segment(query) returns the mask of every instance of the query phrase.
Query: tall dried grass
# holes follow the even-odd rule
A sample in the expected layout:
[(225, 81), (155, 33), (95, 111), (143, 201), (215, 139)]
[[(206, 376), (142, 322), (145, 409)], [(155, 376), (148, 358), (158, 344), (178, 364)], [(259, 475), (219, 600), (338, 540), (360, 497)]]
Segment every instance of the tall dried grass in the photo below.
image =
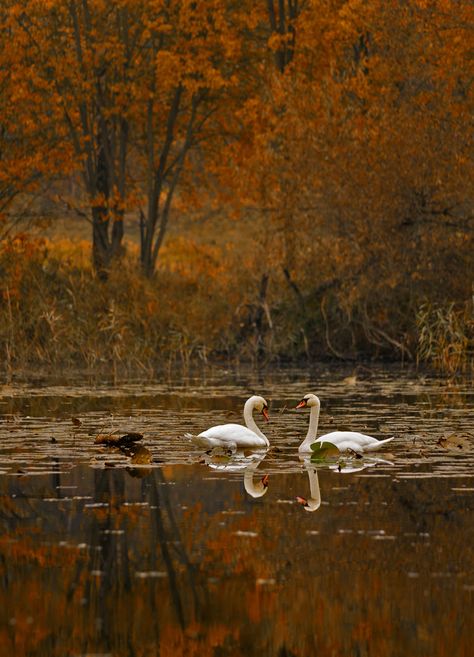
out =
[(401, 296), (401, 288), (381, 287), (375, 295), (373, 285), (365, 297), (359, 289), (354, 301), (329, 275), (322, 277), (316, 286), (307, 282), (302, 286), (278, 268), (268, 273), (268, 267), (256, 252), (179, 238), (169, 239), (156, 276), (150, 280), (139, 274), (135, 246), (128, 244), (126, 252), (105, 282), (97, 278), (90, 267), (90, 243), (65, 240), (52, 242), (25, 236), (0, 243), (0, 355), (4, 369), (11, 372), (31, 368), (55, 369), (70, 368), (111, 373), (147, 372), (206, 363), (210, 360), (275, 362), (327, 358), (368, 358), (415, 359), (418, 363), (432, 365), (449, 374), (474, 368), (474, 322), (471, 303), (463, 308), (424, 303), (419, 309)]
[(126, 254), (110, 273), (107, 281), (99, 280), (90, 267), (90, 243), (64, 240), (54, 242), (21, 236), (0, 245), (0, 351), (7, 371), (39, 366), (49, 368), (66, 367), (113, 371), (153, 371), (157, 368), (187, 367), (192, 362), (206, 362), (210, 354), (215, 358), (251, 358), (254, 352), (252, 331), (245, 337), (242, 329), (246, 323), (247, 308), (252, 306), (258, 286), (253, 283), (254, 267), (225, 247), (209, 246), (180, 238), (170, 240), (163, 254), (160, 269), (152, 280), (143, 277), (137, 268), (136, 247), (128, 243)]
[(418, 342), (417, 358), (418, 362), (430, 363), (442, 371), (451, 374), (474, 370), (474, 306), (473, 301), (468, 301), (463, 308), (456, 308), (454, 302), (444, 305), (425, 303), (421, 306), (417, 314)]

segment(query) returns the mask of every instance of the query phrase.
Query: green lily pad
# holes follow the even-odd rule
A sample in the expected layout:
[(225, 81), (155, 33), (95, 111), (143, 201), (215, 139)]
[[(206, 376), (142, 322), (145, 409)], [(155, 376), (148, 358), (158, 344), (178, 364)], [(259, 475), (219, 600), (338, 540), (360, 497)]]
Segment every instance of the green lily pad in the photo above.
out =
[(328, 441), (325, 441), (320, 443), (316, 442), (310, 445), (310, 447), (313, 452), (318, 452), (329, 451), (332, 453), (339, 453), (337, 446), (332, 443)]
[(335, 457), (339, 457), (340, 453), (337, 447), (333, 443), (327, 442), (321, 443), (314, 443), (310, 446), (312, 451), (311, 458), (312, 463), (316, 462), (320, 462), (331, 459)]

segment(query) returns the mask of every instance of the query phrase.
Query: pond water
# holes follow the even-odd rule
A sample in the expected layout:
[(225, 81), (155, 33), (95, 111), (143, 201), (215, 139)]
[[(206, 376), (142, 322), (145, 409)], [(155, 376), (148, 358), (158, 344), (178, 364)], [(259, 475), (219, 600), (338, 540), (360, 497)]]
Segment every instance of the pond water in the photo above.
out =
[[(339, 371), (277, 371), (260, 374), (227, 372), (160, 383), (138, 382), (110, 385), (9, 384), (0, 387), (0, 655), (51, 657), (226, 656), (304, 657), (309, 656), (471, 656), (474, 627), (474, 391), (469, 381), (453, 383), (409, 373), (373, 368), (357, 379)], [(372, 458), (346, 457), (313, 463), (299, 461), (297, 447), (307, 431), (308, 412), (292, 410), (306, 392), (318, 393), (322, 402), (320, 433), (348, 427), (382, 438), (395, 435), (395, 440)], [(266, 397), (270, 405), (270, 422), (263, 427), (272, 447), (266, 454), (205, 454), (183, 436), (219, 423), (240, 421), (244, 400), (254, 392)], [(128, 451), (94, 444), (98, 434), (141, 432), (144, 438)], [(296, 496), (319, 500), (311, 513), (296, 501)], [(265, 474), (269, 482), (264, 495), (252, 496)]]

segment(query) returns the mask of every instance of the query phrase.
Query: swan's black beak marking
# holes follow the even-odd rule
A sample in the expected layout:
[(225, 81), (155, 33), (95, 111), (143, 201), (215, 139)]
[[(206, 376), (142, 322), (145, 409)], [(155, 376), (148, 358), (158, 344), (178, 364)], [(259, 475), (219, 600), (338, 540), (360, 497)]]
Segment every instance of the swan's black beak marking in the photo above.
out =
[(302, 399), (296, 406), (295, 409), (298, 409), (303, 408), (307, 406), (307, 401), (306, 399)]

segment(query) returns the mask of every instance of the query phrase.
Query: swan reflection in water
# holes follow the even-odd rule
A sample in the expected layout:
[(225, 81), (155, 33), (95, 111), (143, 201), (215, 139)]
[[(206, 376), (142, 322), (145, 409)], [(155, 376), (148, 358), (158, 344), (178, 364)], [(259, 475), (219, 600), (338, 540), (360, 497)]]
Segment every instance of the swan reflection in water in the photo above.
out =
[(306, 511), (314, 511), (318, 510), (321, 504), (321, 498), (317, 468), (306, 459), (304, 464), (308, 474), (310, 490), (310, 497), (306, 498), (299, 496), (296, 497), (297, 502), (301, 504)]
[(230, 456), (219, 450), (214, 449), (204, 455), (204, 461), (210, 468), (221, 471), (232, 472), (243, 472), (243, 481), (245, 490), (251, 497), (256, 498), (261, 497), (266, 494), (268, 487), (268, 475), (260, 476), (260, 473), (255, 473), (258, 467), (267, 454), (267, 450), (256, 450), (251, 452), (244, 450), (238, 450)]
[[(308, 474), (310, 492), (310, 496), (307, 498), (300, 496), (296, 497), (297, 502), (302, 505), (305, 510), (312, 512), (318, 510), (321, 505), (321, 495), (317, 470), (316, 465), (311, 462), (309, 458), (300, 457)], [(358, 460), (350, 463), (339, 461), (338, 463), (328, 465), (329, 469), (342, 474), (347, 473), (352, 473), (363, 470), (368, 467), (380, 464), (393, 465), (390, 461), (378, 458), (369, 458), (371, 459)]]

